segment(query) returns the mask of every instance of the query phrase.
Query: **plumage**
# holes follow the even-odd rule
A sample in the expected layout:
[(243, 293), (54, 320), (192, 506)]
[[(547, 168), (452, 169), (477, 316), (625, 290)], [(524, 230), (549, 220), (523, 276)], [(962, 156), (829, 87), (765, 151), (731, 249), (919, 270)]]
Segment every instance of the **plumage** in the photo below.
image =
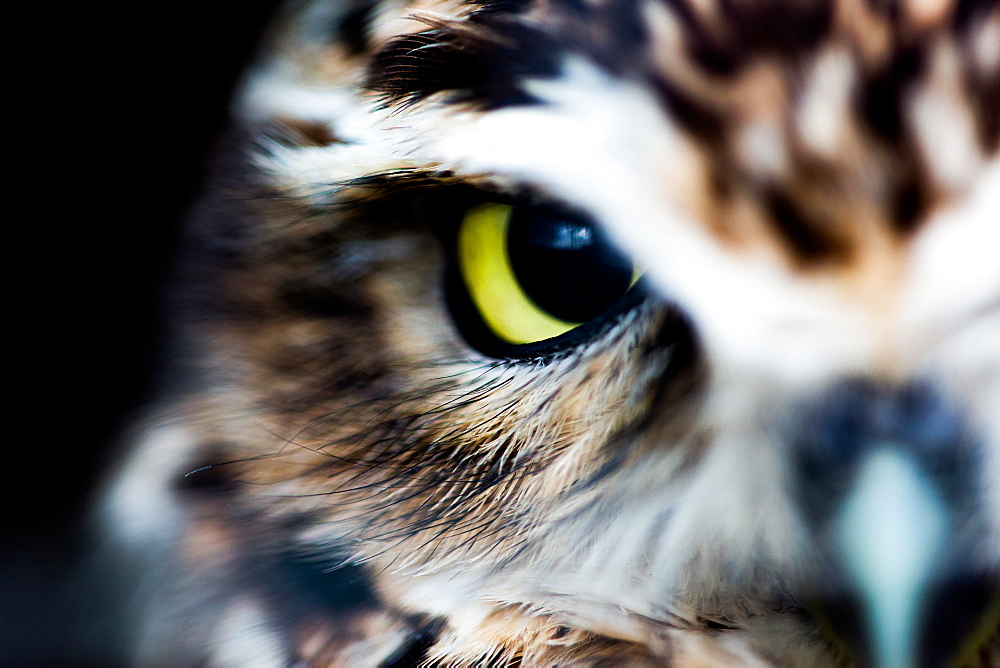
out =
[[(174, 335), (169, 383), (149, 411), (100, 508), (112, 545), (144, 575), (135, 610), (135, 655), (140, 663), (375, 665), (944, 665), (1000, 665), (1000, 409), (1000, 5), (990, 0), (468, 0), (315, 0), (290, 4), (246, 77), (225, 147), (189, 220), (168, 301)], [(909, 603), (883, 607), (869, 556), (888, 545), (915, 556)], [(896, 502), (944, 519), (939, 531), (892, 534), (872, 522)], [(877, 599), (871, 610), (903, 610), (898, 634), (862, 605)], [(581, 290), (585, 278), (613, 276), (621, 288)], [(554, 317), (558, 328), (532, 338), (531, 328)]]

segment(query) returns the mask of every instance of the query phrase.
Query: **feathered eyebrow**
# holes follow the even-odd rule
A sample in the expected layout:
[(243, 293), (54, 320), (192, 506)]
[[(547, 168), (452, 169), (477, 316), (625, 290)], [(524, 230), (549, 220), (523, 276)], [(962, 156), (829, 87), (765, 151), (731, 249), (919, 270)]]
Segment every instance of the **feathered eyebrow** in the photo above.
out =
[(369, 174), (340, 183), (337, 187), (339, 202), (352, 204), (369, 203), (378, 200), (405, 198), (427, 193), (435, 194), (445, 192), (450, 194), (474, 192), (482, 194), (487, 192), (487, 188), (452, 172), (429, 169), (413, 168), (390, 170)]
[[(416, 169), (401, 169), (362, 176), (339, 185), (338, 205), (351, 207), (372, 219), (378, 219), (387, 211), (398, 211), (417, 206), (421, 215), (432, 214), (435, 219), (447, 218), (463, 213), (471, 207), (486, 201), (542, 207), (576, 215), (587, 215), (586, 211), (560, 197), (534, 185), (525, 183), (513, 183), (502, 186), (488, 179), (468, 178), (451, 172)], [(431, 221), (435, 228), (440, 227), (442, 220)]]
[(382, 219), (386, 212), (410, 209), (418, 201), (433, 209), (459, 209), (490, 196), (489, 190), (472, 183), (453, 173), (423, 169), (399, 169), (366, 175), (338, 184), (335, 206), (346, 206), (364, 214), (371, 219)]
[(342, 194), (357, 193), (364, 199), (369, 199), (363, 193), (370, 193), (374, 196), (408, 195), (420, 191), (437, 191), (446, 190), (450, 193), (464, 192), (476, 194), (480, 197), (489, 197), (508, 200), (553, 202), (561, 198), (529, 182), (500, 180), (489, 174), (466, 174), (449, 170), (426, 167), (413, 167), (378, 171), (338, 183), (335, 189)]
[(455, 182), (461, 180), (451, 172), (428, 169), (412, 168), (410, 169), (396, 169), (373, 173), (358, 177), (345, 182), (340, 187), (346, 190), (362, 189), (378, 189), (396, 192), (403, 190), (437, 186)]
[(378, 94), (385, 107), (411, 105), (437, 93), (450, 92), (445, 102), (469, 104), (484, 110), (507, 106), (540, 103), (522, 86), (527, 79), (548, 78), (557, 76), (563, 51), (551, 36), (535, 28), (502, 16), (483, 15), (460, 22), (438, 24), (427, 30), (402, 36), (390, 41), (374, 58), (369, 67), (364, 87)]

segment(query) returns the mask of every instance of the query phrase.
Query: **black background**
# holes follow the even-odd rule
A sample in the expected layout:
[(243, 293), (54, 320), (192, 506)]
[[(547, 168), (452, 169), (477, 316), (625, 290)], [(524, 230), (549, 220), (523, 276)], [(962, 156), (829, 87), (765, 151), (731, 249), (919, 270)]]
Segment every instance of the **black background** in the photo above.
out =
[(4, 459), (4, 525), (0, 539), (0, 664), (90, 664), (103, 661), (102, 640), (90, 616), (99, 614), (78, 586), (74, 570), (86, 551), (87, 533), (81, 522), (95, 486), (117, 452), (116, 439), (129, 417), (152, 393), (160, 343), (156, 299), (183, 213), (197, 194), (213, 139), (225, 125), (231, 93), (277, 3), (273, 0), (244, 0), (238, 3), (178, 2), (38, 7), (45, 14), (7, 19), (8, 49), (16, 42), (14, 57), (6, 63), (6, 211), (4, 228), (7, 282), (5, 317), (6, 345)]

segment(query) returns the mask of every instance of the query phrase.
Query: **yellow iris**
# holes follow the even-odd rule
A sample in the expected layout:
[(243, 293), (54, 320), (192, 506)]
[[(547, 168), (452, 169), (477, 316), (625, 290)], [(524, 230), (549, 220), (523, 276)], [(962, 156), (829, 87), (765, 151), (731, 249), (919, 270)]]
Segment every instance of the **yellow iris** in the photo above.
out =
[(461, 274), (472, 301), (485, 322), (496, 336), (507, 343), (514, 345), (532, 343), (556, 337), (573, 329), (582, 324), (569, 322), (551, 316), (534, 303), (521, 287), (512, 267), (507, 245), (508, 229), (512, 207), (496, 203), (486, 203), (471, 209), (462, 222), (458, 236), (458, 256)]

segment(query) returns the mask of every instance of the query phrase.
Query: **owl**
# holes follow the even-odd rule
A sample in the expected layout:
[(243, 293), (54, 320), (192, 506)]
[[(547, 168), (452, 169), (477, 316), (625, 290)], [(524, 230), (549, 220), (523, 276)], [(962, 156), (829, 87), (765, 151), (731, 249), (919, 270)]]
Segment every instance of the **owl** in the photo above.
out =
[(1000, 666), (1000, 3), (993, 0), (307, 0), (281, 9), (234, 101), (231, 123), (187, 226), (164, 302), (171, 334), (161, 391), (134, 428), (134, 445), (109, 480), (98, 511), (111, 550), (135, 580), (127, 627), (133, 660), (142, 665), (493, 666)]

